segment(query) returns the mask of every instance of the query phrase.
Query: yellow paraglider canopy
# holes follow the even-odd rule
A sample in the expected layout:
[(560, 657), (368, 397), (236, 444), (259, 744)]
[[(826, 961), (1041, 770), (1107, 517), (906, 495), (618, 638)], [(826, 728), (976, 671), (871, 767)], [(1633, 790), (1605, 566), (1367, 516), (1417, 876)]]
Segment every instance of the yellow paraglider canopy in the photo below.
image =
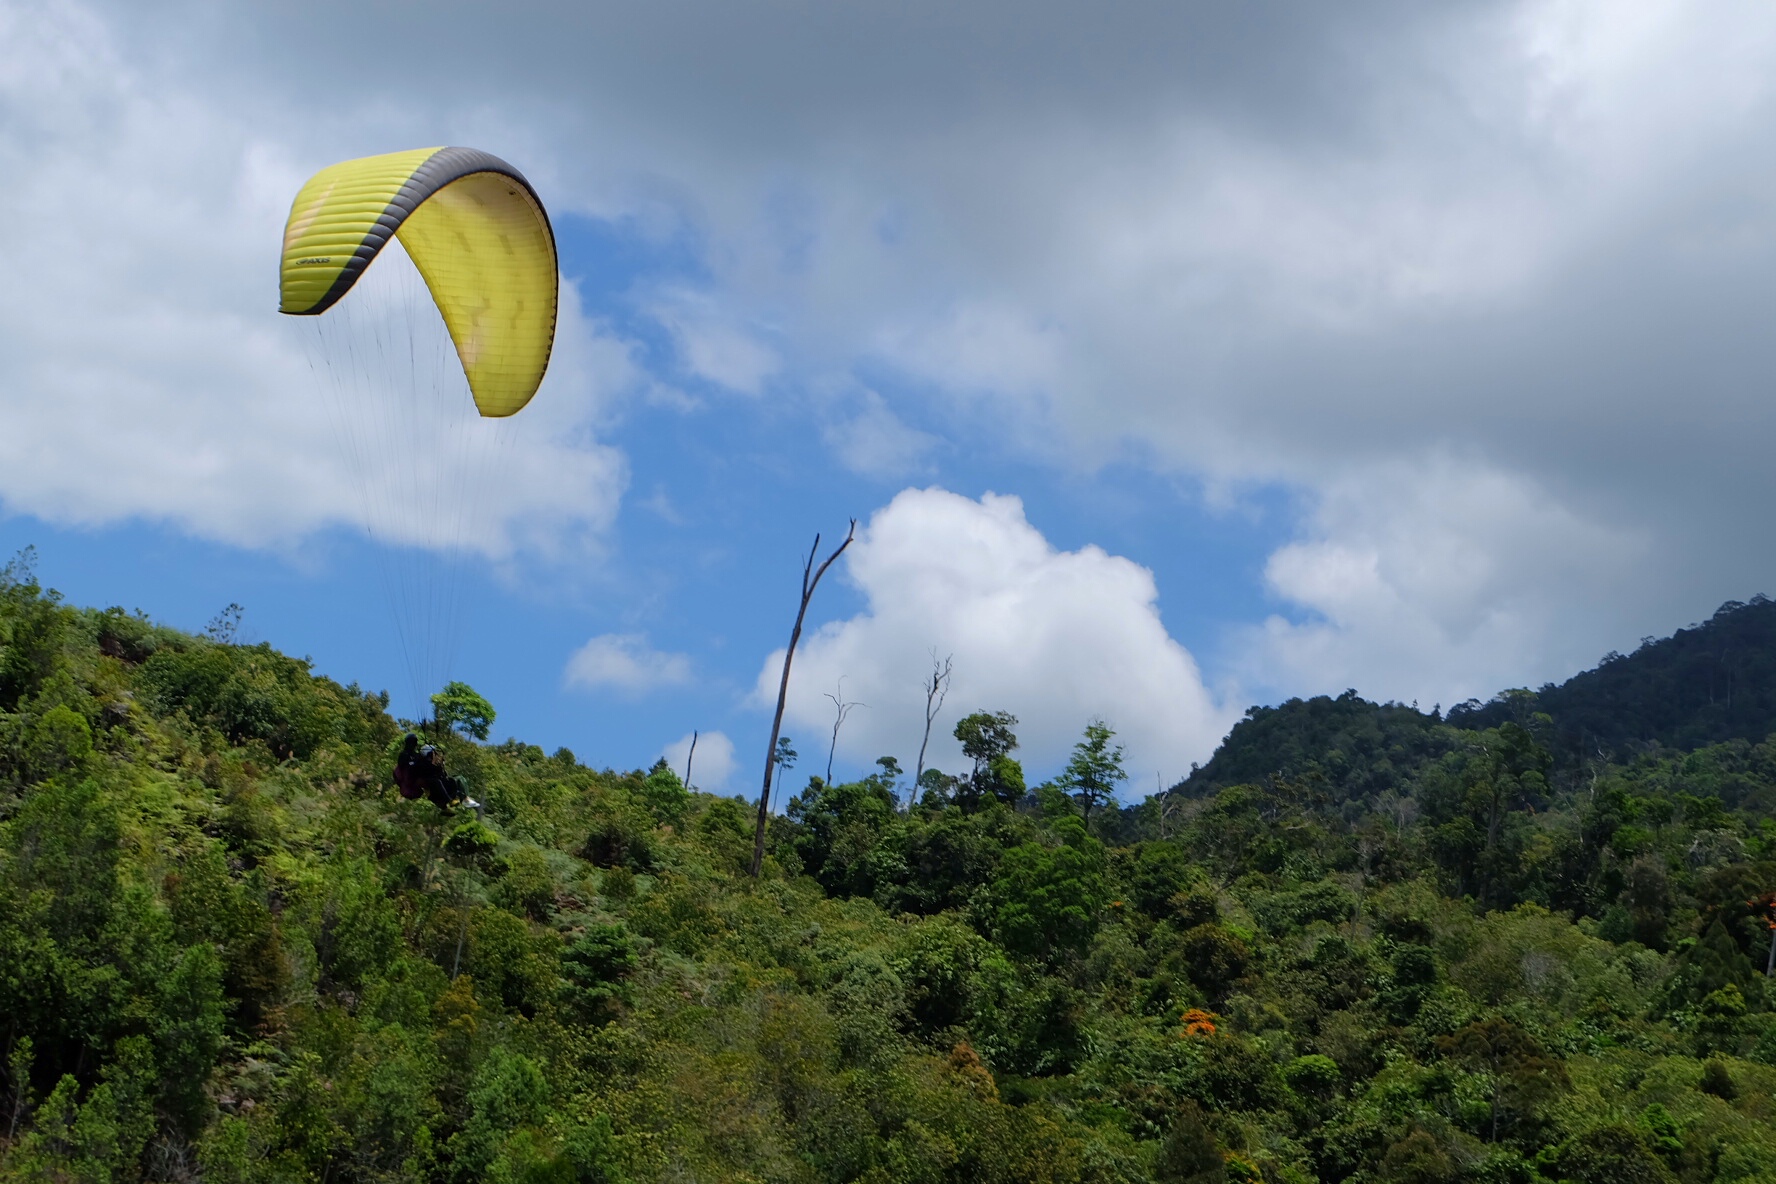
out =
[(295, 315), (323, 314), (349, 291), (392, 235), (397, 235), (425, 282), (448, 328), (481, 415), (507, 417), (524, 407), (541, 383), (552, 349), (558, 298), (558, 265), (552, 230), (542, 205), (522, 175), (499, 158), (472, 148), (438, 147), (380, 155), (335, 164), (315, 174), (297, 194), (286, 225), (280, 273), (280, 312)]

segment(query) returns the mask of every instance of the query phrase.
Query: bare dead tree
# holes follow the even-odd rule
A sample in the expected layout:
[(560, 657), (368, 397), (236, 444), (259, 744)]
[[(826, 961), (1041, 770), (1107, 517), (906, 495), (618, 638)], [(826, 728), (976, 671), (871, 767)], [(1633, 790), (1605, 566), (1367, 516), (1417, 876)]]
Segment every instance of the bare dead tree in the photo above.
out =
[[(7, 1068), (13, 1093), (8, 1122), (8, 1132), (6, 1137), (9, 1142), (15, 1137), (20, 1122), (31, 1104), (29, 1083), (33, 1059), (33, 1042), (29, 1036), (18, 1036), (11, 1044), (7, 1057)], [(0, 579), (10, 573), (0, 573)]]
[(921, 684), (926, 694), (925, 724), (912, 791), (916, 800), (922, 775), (930, 731), (936, 715), (940, 711), (951, 680), (953, 655), (947, 656), (939, 664), (934, 647), (931, 651), (932, 672), (929, 678)]
[(683, 784), (688, 791), (691, 786), (690, 776), (695, 749), (699, 735), (698, 731), (694, 730), (692, 740), (688, 751)]
[(204, 635), (213, 641), (223, 645), (232, 645), (236, 642), (244, 613), (243, 606), (232, 602), (216, 614), (205, 627)]
[(768, 817), (769, 803), (777, 754), (777, 743), (784, 711), (792, 661), (802, 630), (806, 612), (818, 583), (830, 566), (851, 543), (855, 535), (856, 519), (851, 519), (846, 539), (815, 570), (814, 565), (821, 536), (817, 533), (804, 567), (800, 603), (784, 659), (776, 705), (768, 746), (755, 830), (755, 846), (749, 874), (755, 879), (760, 875)]
[(1183, 813), (1185, 802), (1181, 795), (1174, 793), (1167, 793), (1161, 798), (1160, 815), (1160, 835), (1162, 839), (1170, 838), (1178, 819)]
[(836, 711), (835, 723), (832, 730), (825, 781), (829, 786), (832, 782), (832, 767), (836, 745), (837, 736), (845, 719), (854, 707), (869, 705), (854, 701), (843, 701), (842, 678), (838, 682), (837, 694), (827, 692), (825, 697), (834, 702)]

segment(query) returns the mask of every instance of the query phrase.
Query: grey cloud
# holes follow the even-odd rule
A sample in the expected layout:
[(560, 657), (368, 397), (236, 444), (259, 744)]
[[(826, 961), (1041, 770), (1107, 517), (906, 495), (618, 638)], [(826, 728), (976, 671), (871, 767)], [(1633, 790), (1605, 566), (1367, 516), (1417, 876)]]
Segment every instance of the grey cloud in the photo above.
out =
[[(116, 6), (138, 43), (164, 39), (171, 28), (188, 45), (202, 40), (214, 69), (256, 79), (269, 66), (316, 101), (372, 95), (398, 99), (415, 86), (440, 105), (507, 100), (513, 90), (563, 110), (590, 99), (613, 120), (654, 127), (678, 126), (748, 150), (857, 131), (860, 123), (924, 132), (947, 127), (974, 109), (1006, 109), (1013, 117), (1147, 117), (1188, 103), (1217, 118), (1321, 140), (1331, 132), (1359, 132), (1371, 117), (1378, 76), (1400, 77), (1396, 60), (1502, 6), (1469, 2), (1428, 7), (1399, 0), (1331, 6), (1267, 0), (1237, 5), (1136, 0), (1096, 5), (928, 0), (830, 5), (783, 1), (728, 4), (681, 0), (649, 4), (583, 3), (480, 4), (336, 3), (241, 8), (208, 2), (184, 5), (187, 21)], [(1444, 88), (1433, 69), (1409, 80), (1427, 94)]]

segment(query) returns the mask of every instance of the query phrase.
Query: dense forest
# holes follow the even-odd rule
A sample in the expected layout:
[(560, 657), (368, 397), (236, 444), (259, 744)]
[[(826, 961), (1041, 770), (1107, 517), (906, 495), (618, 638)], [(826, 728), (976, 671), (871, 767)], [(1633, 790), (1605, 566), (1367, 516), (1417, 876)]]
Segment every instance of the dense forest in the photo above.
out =
[(1027, 787), (1013, 717), (979, 703), (950, 721), (973, 766), (907, 783), (892, 756), (857, 783), (787, 782), (754, 880), (752, 805), (686, 788), (671, 768), (614, 772), (566, 751), (487, 741), (492, 708), (443, 712), (430, 729), (484, 815), (399, 798), (390, 778), (403, 731), (381, 695), (338, 684), (268, 646), (178, 632), (126, 611), (68, 607), (17, 560), (0, 575), (0, 1178), (38, 1181), (1166, 1181), (1776, 1182), (1776, 1001), (1767, 987), (1776, 856), (1776, 607), (1756, 600), (1558, 686), (1430, 713), (1346, 695), (1252, 709), (1210, 761), (1167, 794), (1120, 801), (1114, 727), (1087, 722), (1064, 774)]

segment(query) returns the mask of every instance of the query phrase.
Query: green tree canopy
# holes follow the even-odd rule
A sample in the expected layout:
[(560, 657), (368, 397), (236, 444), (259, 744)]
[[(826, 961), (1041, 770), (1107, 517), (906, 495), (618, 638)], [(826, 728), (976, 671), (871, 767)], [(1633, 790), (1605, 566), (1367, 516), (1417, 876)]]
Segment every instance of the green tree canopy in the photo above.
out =
[(1102, 720), (1094, 720), (1086, 726), (1084, 738), (1075, 744), (1070, 758), (1057, 782), (1080, 802), (1088, 820), (1093, 809), (1113, 801), (1117, 786), (1128, 777), (1123, 766), (1123, 746), (1109, 744), (1116, 734)]
[(466, 683), (453, 680), (431, 698), (436, 724), (443, 730), (457, 730), (477, 740), (487, 741), (496, 713), (491, 704)]

